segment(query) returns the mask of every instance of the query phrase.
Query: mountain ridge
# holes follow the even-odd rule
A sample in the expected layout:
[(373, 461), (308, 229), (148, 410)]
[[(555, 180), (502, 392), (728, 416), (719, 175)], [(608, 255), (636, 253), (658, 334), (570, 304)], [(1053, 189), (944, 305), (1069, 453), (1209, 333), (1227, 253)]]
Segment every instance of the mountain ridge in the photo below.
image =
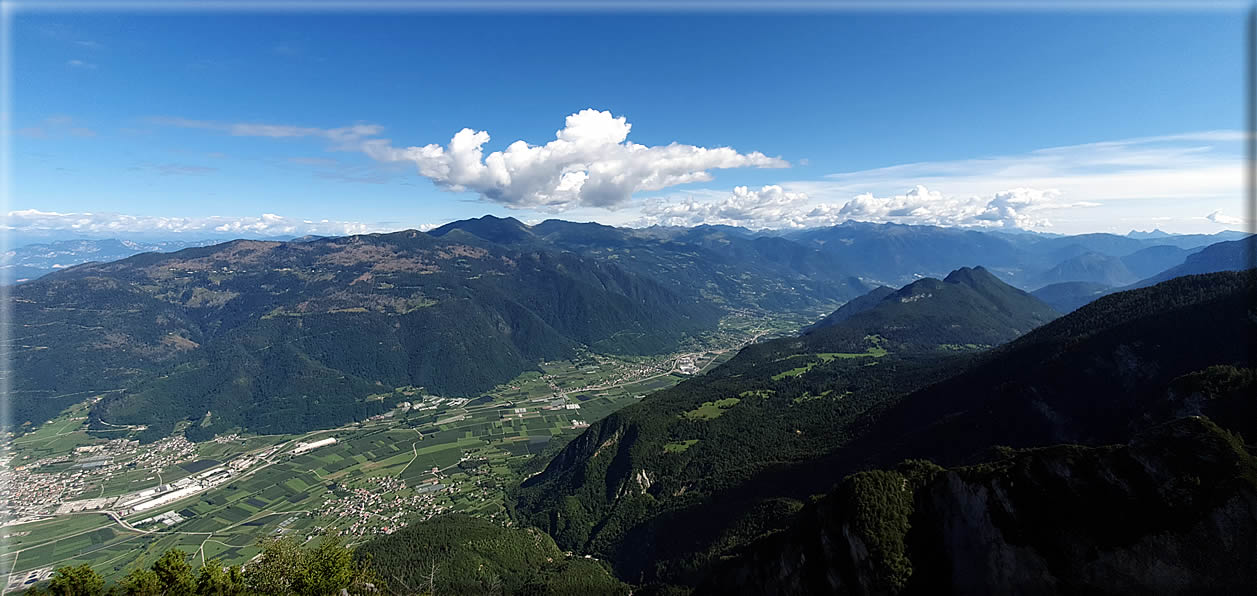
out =
[[(684, 298), (650, 278), (570, 253), (507, 249), (492, 243), (474, 244), (413, 232), (319, 239), (298, 243), (239, 241), (169, 253), (145, 253), (117, 262), (76, 266), (14, 288), (15, 321), (44, 328), (37, 345), (57, 347), (16, 352), (16, 418), (32, 421), (64, 407), (57, 399), (41, 403), (40, 394), (126, 388), (98, 404), (95, 415), (113, 423), (151, 424), (156, 436), (179, 418), (217, 408), (221, 424), (289, 431), (342, 423), (376, 412), (362, 400), (379, 381), (386, 386), (424, 386), (430, 391), (453, 394), (474, 393), (510, 379), (542, 360), (570, 356), (577, 346), (631, 354), (666, 350), (688, 334), (714, 327), (720, 312), (715, 307)], [(297, 407), (315, 393), (324, 396), (315, 413), (290, 418), (280, 427), (250, 425), (252, 407), (282, 398)], [(234, 377), (250, 379), (242, 391), (228, 382)], [(315, 378), (341, 389), (319, 391)], [(111, 359), (121, 359), (113, 368), (100, 368)], [(282, 371), (278, 379), (264, 373), (260, 371)], [(39, 370), (60, 372), (51, 378)]]
[[(926, 456), (947, 466), (980, 462), (992, 446), (1032, 447), (1061, 442), (1103, 443), (1129, 440), (1132, 434), (1164, 420), (1164, 388), (1176, 377), (1216, 364), (1245, 362), (1253, 324), (1220, 330), (1223, 321), (1244, 320), (1252, 294), (1252, 280), (1234, 272), (1181, 278), (1148, 289), (1111, 295), (984, 354), (923, 359), (891, 354), (866, 363), (854, 357), (798, 366), (818, 357), (815, 344), (789, 339), (751, 347), (706, 375), (650, 397), (591, 426), (514, 493), (515, 508), (526, 521), (547, 529), (560, 545), (615, 561), (622, 578), (643, 575), (651, 582), (697, 585), (708, 575), (707, 567), (735, 546), (784, 528), (810, 495), (828, 491), (844, 474)], [(724, 402), (714, 420), (688, 414)], [(665, 447), (691, 440), (680, 453)]]

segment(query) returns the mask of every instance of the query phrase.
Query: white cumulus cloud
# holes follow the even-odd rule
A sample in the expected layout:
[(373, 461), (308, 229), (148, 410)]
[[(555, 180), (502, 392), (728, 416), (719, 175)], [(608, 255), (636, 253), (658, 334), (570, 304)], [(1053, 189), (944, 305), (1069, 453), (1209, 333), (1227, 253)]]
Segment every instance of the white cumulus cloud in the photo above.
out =
[(610, 112), (587, 109), (567, 116), (564, 128), (556, 132), (555, 139), (543, 145), (531, 145), (519, 139), (503, 150), (485, 154), (484, 145), (491, 139), (488, 132), (465, 128), (455, 134), (447, 146), (434, 144), (397, 149), (386, 138), (363, 141), (363, 150), (372, 158), (387, 162), (413, 162), (420, 173), (445, 190), (477, 192), (485, 199), (512, 207), (557, 210), (579, 207), (615, 208), (628, 202), (635, 192), (658, 190), (677, 185), (712, 180), (709, 170), (746, 167), (781, 168), (789, 165), (786, 161), (757, 152), (743, 154), (729, 147), (707, 148), (676, 143), (659, 146), (640, 145), (627, 140), (631, 127), (624, 117), (614, 117)]

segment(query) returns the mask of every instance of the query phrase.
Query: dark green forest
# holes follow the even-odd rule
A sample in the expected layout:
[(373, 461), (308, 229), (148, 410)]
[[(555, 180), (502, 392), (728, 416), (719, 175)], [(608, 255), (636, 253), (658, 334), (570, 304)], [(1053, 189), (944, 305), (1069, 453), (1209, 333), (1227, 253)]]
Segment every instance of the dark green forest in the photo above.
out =
[[(812, 351), (809, 336), (754, 346), (714, 372), (652, 396), (601, 421), (558, 453), (543, 472), (525, 482), (514, 496), (517, 517), (548, 530), (561, 547), (592, 553), (615, 563), (619, 575), (649, 586), (696, 586), (708, 576), (711, 566), (757, 538), (785, 529), (814, 496), (829, 492), (845, 475), (910, 459), (925, 459), (951, 466), (987, 461), (998, 448), (1029, 448), (1060, 443), (1105, 444), (1129, 441), (1139, 432), (1184, 416), (1204, 415), (1218, 418), (1230, 430), (1246, 437), (1257, 414), (1250, 395), (1216, 399), (1193, 389), (1220, 378), (1250, 379), (1251, 342), (1257, 333), (1251, 312), (1254, 287), (1251, 274), (1223, 273), (1180, 278), (1151, 288), (1111, 295), (993, 350), (952, 355), (933, 350), (824, 361), (792, 377), (780, 373), (800, 369), (789, 349)], [(737, 397), (738, 401), (712, 419), (685, 416), (705, 403)], [(697, 439), (683, 450), (668, 447)]]
[(368, 561), (385, 589), (396, 594), (499, 594), (544, 595), (587, 594), (628, 595), (629, 587), (615, 579), (601, 562), (561, 552), (549, 536), (534, 528), (504, 528), (498, 524), (460, 514), (449, 514), (408, 526), (393, 534), (375, 539), (359, 548), (355, 555), (362, 561)]

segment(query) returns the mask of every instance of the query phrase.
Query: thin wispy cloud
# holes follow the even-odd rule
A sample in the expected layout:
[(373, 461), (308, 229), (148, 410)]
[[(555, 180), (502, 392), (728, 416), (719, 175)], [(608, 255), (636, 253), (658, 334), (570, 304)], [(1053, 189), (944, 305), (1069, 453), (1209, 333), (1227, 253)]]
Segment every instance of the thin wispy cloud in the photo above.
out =
[(943, 189), (958, 195), (988, 195), (1018, 187), (1055, 190), (1071, 201), (1097, 202), (1162, 198), (1202, 199), (1234, 199), (1243, 195), (1242, 153), (1243, 132), (1235, 131), (1207, 131), (1203, 132), (1131, 139), (1041, 149), (1023, 154), (960, 160), (912, 163), (872, 169), (832, 174), (821, 180), (782, 182), (783, 186), (823, 200), (844, 199), (860, 193), (887, 193), (918, 186)]
[(60, 137), (68, 135), (83, 138), (97, 137), (96, 131), (87, 127), (74, 125), (74, 120), (71, 116), (63, 115), (53, 115), (43, 119), (38, 126), (24, 127), (15, 131), (16, 135), (30, 139), (44, 139)]
[(410, 173), (399, 165), (380, 163), (368, 160), (364, 163), (355, 163), (323, 157), (292, 157), (280, 160), (267, 160), (272, 165), (284, 169), (308, 172), (315, 178), (346, 183), (379, 185), (393, 183), (399, 178), (406, 176)]
[(77, 59), (71, 59), (66, 62), (66, 65), (72, 68), (85, 69), (97, 69), (97, 64)]
[(334, 167), (339, 165), (341, 163), (336, 160), (328, 158), (314, 157), (292, 157), (287, 159), (288, 162), (299, 165), (321, 167)]
[(324, 128), (258, 123), (229, 123), (162, 116), (157, 116), (146, 119), (153, 124), (185, 128), (219, 131), (234, 136), (246, 137), (289, 138), (322, 138), (336, 143), (339, 148), (349, 149), (357, 147), (356, 143), (366, 138), (378, 135), (385, 130), (381, 125), (362, 123), (336, 128)]
[(46, 23), (38, 26), (35, 30), (45, 37), (82, 48), (95, 51), (106, 49), (106, 45), (96, 40), (87, 38), (82, 35), (73, 28), (63, 23)]
[(173, 164), (156, 164), (149, 167), (163, 175), (199, 175), (206, 174), (218, 171), (218, 168), (204, 166), (172, 163)]

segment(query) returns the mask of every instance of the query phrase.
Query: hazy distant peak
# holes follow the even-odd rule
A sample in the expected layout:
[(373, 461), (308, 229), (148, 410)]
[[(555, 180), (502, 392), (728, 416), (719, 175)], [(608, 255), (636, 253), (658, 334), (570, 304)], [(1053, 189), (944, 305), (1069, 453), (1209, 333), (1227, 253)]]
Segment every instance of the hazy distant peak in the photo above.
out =
[(1171, 236), (1171, 234), (1164, 232), (1158, 228), (1148, 232), (1135, 230), (1131, 230), (1126, 236), (1131, 238), (1142, 239), (1161, 238)]

